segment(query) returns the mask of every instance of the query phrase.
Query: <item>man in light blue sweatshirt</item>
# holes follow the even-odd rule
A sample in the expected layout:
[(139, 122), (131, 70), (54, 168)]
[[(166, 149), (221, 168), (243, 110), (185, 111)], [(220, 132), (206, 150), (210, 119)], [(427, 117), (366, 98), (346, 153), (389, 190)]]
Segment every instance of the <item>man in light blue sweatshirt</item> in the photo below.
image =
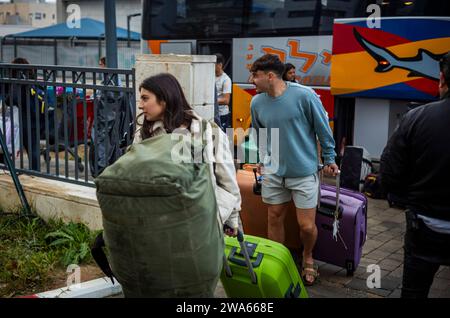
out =
[(324, 172), (331, 175), (337, 175), (338, 167), (335, 163), (334, 142), (326, 113), (317, 94), (310, 88), (297, 84), (283, 81), (282, 76), (284, 69), (284, 65), (277, 56), (266, 54), (254, 62), (251, 69), (252, 75), (252, 82), (261, 93), (253, 97), (251, 104), (252, 125), (256, 132), (259, 140), (260, 160), (260, 170), (264, 176), (262, 186), (262, 200), (268, 204), (268, 235), (270, 239), (283, 243), (285, 238), (283, 226), (288, 204), (293, 198), (296, 208), (297, 220), (299, 224), (301, 240), (304, 246), (302, 275), (305, 284), (312, 285), (317, 277), (317, 267), (314, 263), (312, 253), (317, 237), (317, 229), (315, 225), (315, 218), (319, 190), (317, 137), (321, 146), (325, 165)]

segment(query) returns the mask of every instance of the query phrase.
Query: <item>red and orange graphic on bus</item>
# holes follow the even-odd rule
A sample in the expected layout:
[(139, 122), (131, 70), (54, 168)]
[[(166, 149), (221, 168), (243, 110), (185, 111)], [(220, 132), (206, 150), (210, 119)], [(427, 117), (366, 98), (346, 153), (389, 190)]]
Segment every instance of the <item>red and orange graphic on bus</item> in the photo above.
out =
[(333, 95), (354, 96), (395, 99), (429, 100), (437, 97), (438, 93), (439, 68), (438, 63), (441, 56), (450, 50), (450, 18), (386, 18), (381, 20), (381, 29), (367, 28), (366, 19), (336, 20), (333, 31), (333, 52), (331, 70), (331, 91)]

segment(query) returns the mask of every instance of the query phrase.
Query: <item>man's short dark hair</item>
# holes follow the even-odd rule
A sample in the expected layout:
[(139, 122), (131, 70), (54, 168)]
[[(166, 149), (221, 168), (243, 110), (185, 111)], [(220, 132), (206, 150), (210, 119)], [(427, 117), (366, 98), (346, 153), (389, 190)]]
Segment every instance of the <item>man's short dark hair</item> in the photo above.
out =
[(258, 59), (253, 63), (251, 69), (249, 70), (253, 73), (259, 71), (267, 72), (271, 71), (276, 74), (279, 78), (281, 78), (283, 74), (285, 69), (285, 65), (284, 64), (278, 57), (278, 56), (271, 54), (266, 54)]
[(104, 56), (99, 59), (99, 60), (101, 63), (102, 64), (106, 66), (106, 57)]
[(439, 62), (440, 70), (443, 74), (444, 76), (445, 82), (449, 87), (450, 85), (450, 52), (449, 52), (443, 56), (440, 60)]
[(215, 56), (216, 54), (216, 64), (220, 64), (224, 65), (225, 61), (225, 60), (224, 56), (220, 53), (216, 53)]

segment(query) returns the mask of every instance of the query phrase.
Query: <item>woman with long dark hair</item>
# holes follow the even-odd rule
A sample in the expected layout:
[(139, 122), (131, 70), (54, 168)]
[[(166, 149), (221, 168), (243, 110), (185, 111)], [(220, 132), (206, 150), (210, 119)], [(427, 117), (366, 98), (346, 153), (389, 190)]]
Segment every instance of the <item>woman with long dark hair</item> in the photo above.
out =
[(196, 117), (192, 109), (188, 103), (185, 97), (181, 87), (175, 77), (169, 74), (162, 73), (148, 78), (143, 81), (139, 88), (140, 94), (139, 109), (143, 111), (139, 116), (143, 116), (142, 126), (139, 133), (142, 140), (150, 138), (163, 132), (167, 133), (171, 133), (178, 128), (189, 128), (192, 122)]

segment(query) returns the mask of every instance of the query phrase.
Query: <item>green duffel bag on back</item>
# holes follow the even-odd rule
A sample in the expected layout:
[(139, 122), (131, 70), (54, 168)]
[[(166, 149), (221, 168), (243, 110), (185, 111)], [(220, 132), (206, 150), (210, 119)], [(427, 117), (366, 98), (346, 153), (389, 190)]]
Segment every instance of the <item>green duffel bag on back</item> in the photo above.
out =
[(206, 163), (180, 163), (172, 159), (174, 146), (180, 148), (180, 139), (174, 140), (175, 134), (165, 134), (148, 139), (138, 144), (132, 145), (129, 151), (110, 166), (95, 180), (98, 201), (103, 215), (104, 238), (109, 254), (109, 262), (114, 275), (122, 286), (125, 297), (212, 297), (223, 265), (224, 241), (217, 218), (217, 206), (210, 174), (210, 166)]

